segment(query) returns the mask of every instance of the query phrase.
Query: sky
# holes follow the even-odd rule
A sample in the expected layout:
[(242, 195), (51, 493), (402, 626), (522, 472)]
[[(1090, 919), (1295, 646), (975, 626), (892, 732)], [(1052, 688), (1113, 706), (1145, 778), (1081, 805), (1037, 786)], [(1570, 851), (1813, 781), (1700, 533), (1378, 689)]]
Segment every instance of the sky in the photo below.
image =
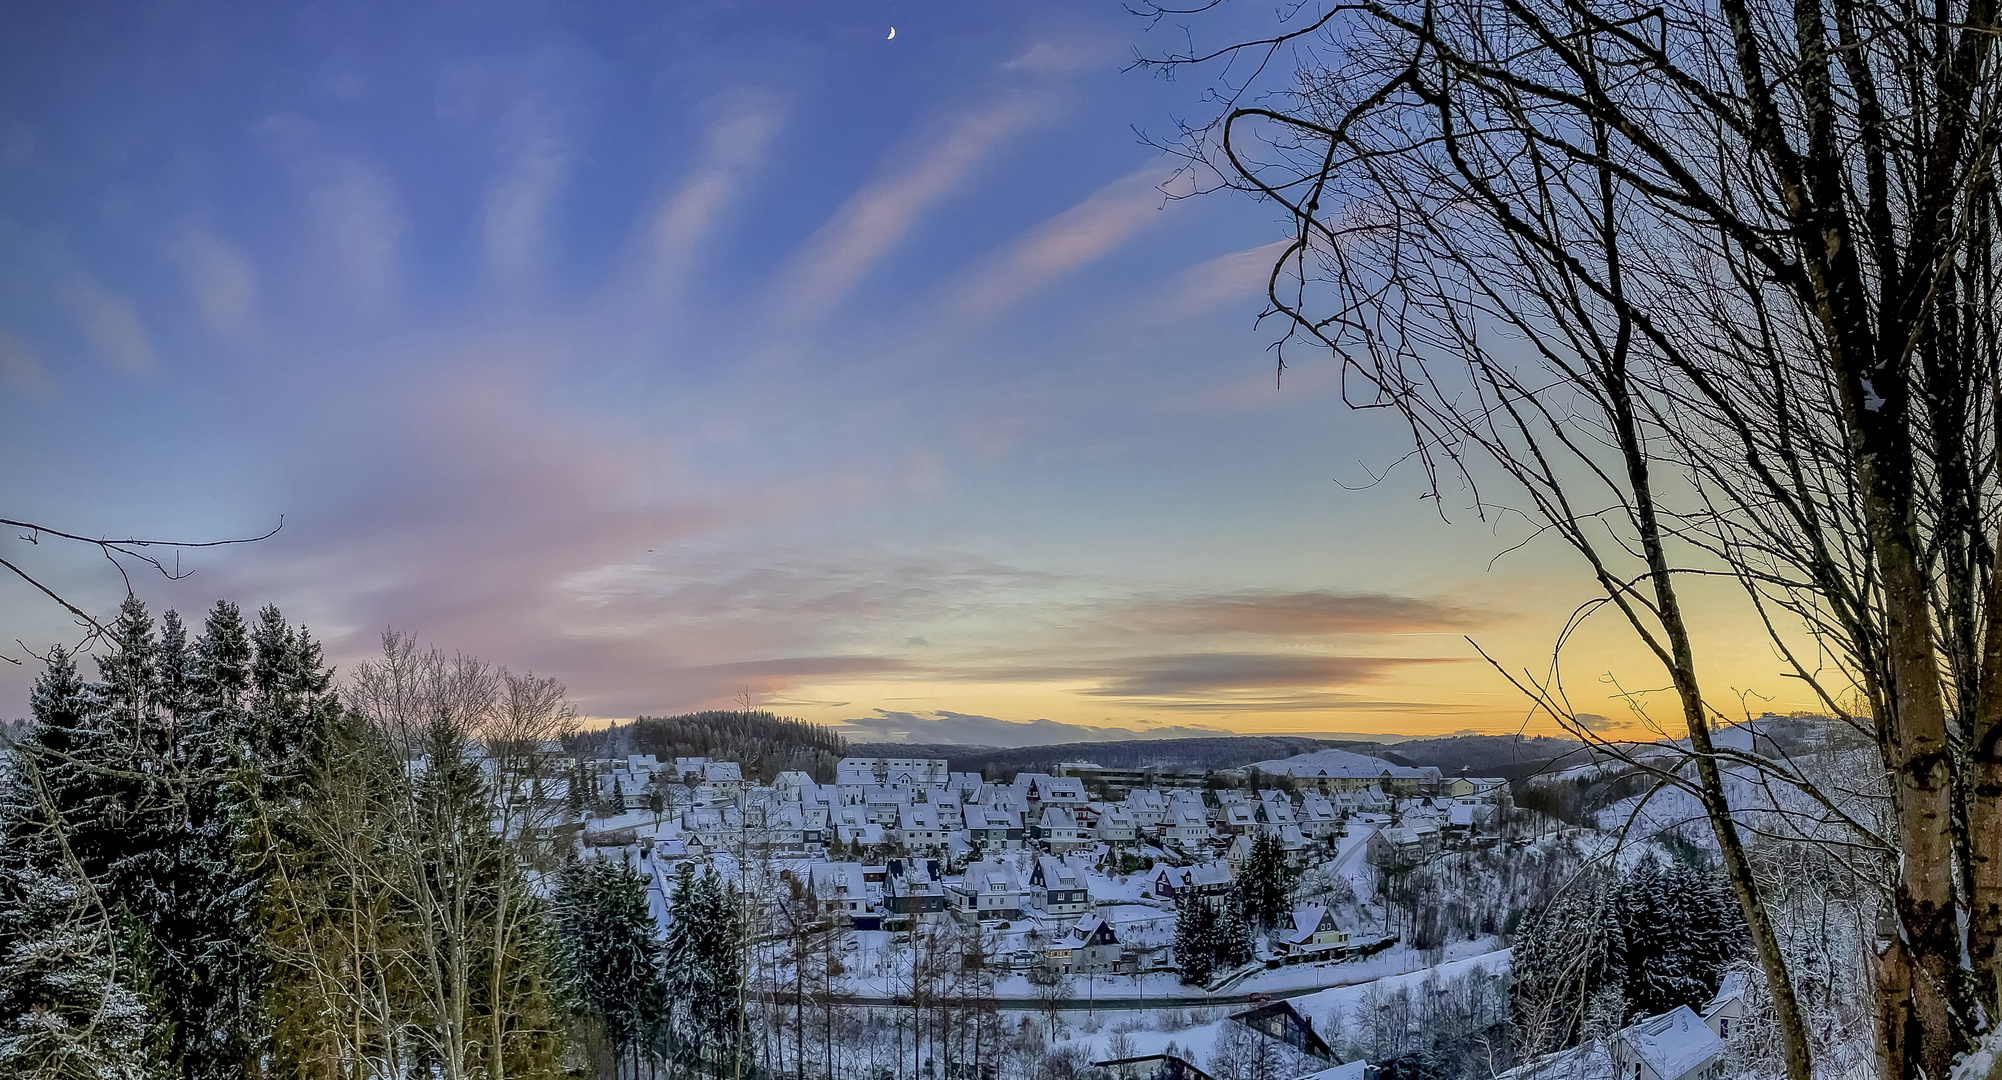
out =
[[(0, 458), (0, 515), (86, 534), (205, 540), (281, 531), (257, 544), (182, 552), (178, 581), (135, 571), (131, 586), (156, 609), (275, 604), (322, 639), (338, 665), (366, 659), (384, 629), (564, 681), (579, 712), (597, 721), (751, 703), (874, 738), (1006, 743), (1237, 731), (1414, 734), (1550, 729), (1468, 643), (1517, 668), (1547, 669), (1551, 640), (1588, 589), (1571, 555), (1524, 539), (1519, 519), (1470, 511), (1465, 491), (1429, 500), (1391, 417), (1345, 409), (1334, 364), (1294, 361), (1278, 379), (1259, 294), (1282, 223), (1271, 208), (1231, 194), (1196, 195), (1160, 142), (1208, 111), (1205, 79), (1125, 70), (1132, 58), (1185, 45), (1182, 27), (1135, 18), (1116, 2), (427, 3), (10, 5), (0, 12)], [(0, 581), (0, 640), (17, 641), (0, 673), (0, 716), (25, 714), (34, 653), (77, 635), (67, 616), (19, 581)], [(1661, 681), (1608, 622), (1567, 653), (1567, 683), (1614, 728), (1632, 719), (1616, 693)], [(115, 609), (126, 582), (92, 550), (7, 536), (0, 553), (95, 612)], [(1803, 707), (1743, 620), (1712, 620), (1703, 662), (1760, 709)], [(1206, 35), (1258, 29), (1271, 10), (1244, 4), (1203, 25)]]

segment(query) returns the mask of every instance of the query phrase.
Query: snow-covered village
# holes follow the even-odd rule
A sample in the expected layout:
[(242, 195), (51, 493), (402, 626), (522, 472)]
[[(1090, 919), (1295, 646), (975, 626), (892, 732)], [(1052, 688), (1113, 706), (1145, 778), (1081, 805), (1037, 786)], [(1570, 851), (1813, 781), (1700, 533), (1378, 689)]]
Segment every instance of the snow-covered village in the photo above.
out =
[[(1759, 1051), (1743, 1047), (1748, 966), (1723, 883), (1686, 841), (1620, 851), (1613, 835), (1515, 805), (1509, 780), (1403, 765), (1335, 748), (1230, 769), (1110, 768), (1079, 760), (1003, 778), (951, 771), (946, 758), (842, 757), (821, 781), (799, 770), (747, 777), (740, 762), (702, 757), (576, 757), (551, 743), (536, 792), (579, 862), (580, 882), (605, 864), (643, 906), (672, 956), (693, 955), (695, 932), (676, 918), (717, 885), (740, 902), (748, 927), (739, 972), (703, 985), (733, 987), (748, 1014), (745, 1054), (775, 1075), (1180, 1080), (1292, 1080), (1406, 1076), (1706, 1080)], [(1642, 1001), (1661, 1011), (1614, 1006), (1585, 1040), (1559, 1038), (1545, 1055), (1515, 1035), (1522, 1005), (1511, 1000), (1510, 944), (1595, 866), (1623, 864), (1650, 895), (1620, 902), (1660, 921), (1634, 930), (1662, 939), (1646, 964), (1678, 969)], [(1534, 943), (1554, 985), (1591, 941), (1590, 928), (1552, 925)]]

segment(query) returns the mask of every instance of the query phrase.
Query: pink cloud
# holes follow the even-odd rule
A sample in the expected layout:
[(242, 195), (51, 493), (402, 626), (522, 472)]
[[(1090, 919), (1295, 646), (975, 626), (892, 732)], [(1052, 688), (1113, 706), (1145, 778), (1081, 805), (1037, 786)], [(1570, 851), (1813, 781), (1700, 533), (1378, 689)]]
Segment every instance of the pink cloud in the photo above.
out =
[(77, 274), (64, 289), (63, 300), (76, 327), (90, 345), (107, 363), (129, 374), (139, 374), (151, 369), (155, 361), (155, 351), (143, 321), (129, 299), (104, 287), (88, 274)]
[(933, 146), (905, 168), (867, 185), (850, 197), (812, 237), (781, 275), (773, 289), (773, 301), (788, 320), (796, 324), (813, 321), (833, 309), (912, 228), (919, 215), (960, 184), (991, 150), (1030, 123), (1034, 111), (1026, 99), (1017, 98), (959, 118)]
[(718, 220), (739, 195), (747, 178), (763, 164), (770, 144), (783, 124), (784, 103), (754, 95), (728, 104), (723, 114), (708, 126), (704, 134), (702, 154), (695, 168), (655, 210), (647, 223), (647, 242), (657, 296), (679, 284), (697, 251)]
[(1030, 295), (1078, 269), (1111, 253), (1158, 219), (1165, 198), (1159, 186), (1171, 177), (1172, 170), (1155, 161), (1099, 189), (1080, 203), (1042, 223), (980, 265), (958, 289), (949, 306), (963, 322), (985, 321), (1015, 306)]
[(0, 376), (17, 389), (32, 394), (46, 394), (53, 386), (43, 365), (30, 349), (12, 335), (0, 328)]
[(257, 269), (243, 252), (202, 231), (191, 229), (172, 245), (169, 253), (181, 269), (185, 285), (196, 302), (204, 323), (212, 333), (225, 340), (242, 341), (255, 334), (258, 284)]
[(1146, 321), (1153, 322), (1166, 319), (1185, 319), (1207, 312), (1227, 302), (1264, 296), (1274, 263), (1290, 245), (1290, 239), (1271, 243), (1218, 256), (1186, 269), (1169, 282), (1156, 299), (1146, 305)]

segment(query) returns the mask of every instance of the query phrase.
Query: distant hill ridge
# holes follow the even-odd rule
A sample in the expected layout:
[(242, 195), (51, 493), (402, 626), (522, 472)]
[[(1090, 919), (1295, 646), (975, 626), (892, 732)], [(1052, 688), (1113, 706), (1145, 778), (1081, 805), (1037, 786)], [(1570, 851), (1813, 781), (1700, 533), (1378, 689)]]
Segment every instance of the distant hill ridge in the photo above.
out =
[(1439, 768), (1446, 775), (1466, 774), (1515, 780), (1558, 769), (1585, 760), (1585, 745), (1577, 740), (1544, 736), (1498, 735), (1457, 735), (1387, 744), (1371, 742), (1329, 742), (1329, 748), (1346, 750), (1406, 766)]
[(1180, 767), (1199, 770), (1238, 768), (1306, 754), (1337, 751), (1408, 767), (1435, 766), (1448, 775), (1467, 774), (1517, 780), (1580, 760), (1584, 744), (1570, 739), (1505, 735), (1453, 736), (1386, 743), (1370, 741), (1341, 741), (1289, 735), (1252, 736), (1248, 735), (1118, 742), (1081, 742), (1014, 748), (905, 743), (853, 743), (848, 752), (860, 756), (900, 756), (944, 758), (952, 770), (1009, 776), (1021, 771), (1047, 771), (1060, 761), (1091, 761), (1109, 768)]
[(1256, 762), (1251, 767), (1267, 773), (1287, 773), (1290, 767), (1306, 766), (1324, 768), (1335, 774), (1359, 775), (1372, 773), (1389, 766), (1404, 768), (1424, 767), (1407, 765), (1386, 758), (1338, 748), (1323, 748), (1278, 759), (1272, 759)]
[(633, 754), (651, 754), (661, 759), (702, 756), (741, 762), (747, 777), (768, 783), (781, 771), (802, 771), (823, 782), (833, 780), (835, 763), (850, 752), (846, 741), (827, 727), (762, 711), (729, 711), (713, 710), (662, 717), (639, 716), (634, 722), (580, 733), (569, 739), (568, 752), (593, 757), (621, 757)]
[(948, 761), (950, 770), (1008, 777), (1021, 771), (1046, 772), (1061, 761), (1088, 761), (1110, 768), (1130, 769), (1150, 766), (1181, 767), (1202, 770), (1240, 767), (1260, 759), (1287, 756), (1322, 748), (1323, 740), (1296, 736), (1221, 736), (1117, 742), (1080, 742), (1013, 748), (905, 743), (854, 743), (849, 752), (856, 756), (941, 758)]

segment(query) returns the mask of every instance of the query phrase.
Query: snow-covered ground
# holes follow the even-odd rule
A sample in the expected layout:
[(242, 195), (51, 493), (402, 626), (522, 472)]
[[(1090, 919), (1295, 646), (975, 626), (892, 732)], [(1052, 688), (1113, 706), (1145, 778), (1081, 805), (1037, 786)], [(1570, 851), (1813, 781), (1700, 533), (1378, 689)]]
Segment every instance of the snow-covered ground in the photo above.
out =
[[(1175, 1053), (1192, 1062), (1208, 1063), (1231, 1014), (1245, 1006), (1206, 1007), (1195, 1001), (1179, 1007), (1151, 1008), (1143, 1010), (1101, 1010), (1097, 1017), (1073, 1017), (1066, 1023), (1076, 1034), (1053, 1043), (1053, 1048), (1068, 1047), (1086, 1062), (1108, 1058), (1107, 1043), (1116, 1035), (1125, 1035), (1131, 1056), (1165, 1053), (1173, 1043)], [(1374, 987), (1381, 992), (1418, 988), (1434, 974), (1443, 982), (1463, 978), (1478, 967), (1494, 977), (1508, 973), (1509, 951), (1492, 949), (1449, 960), (1434, 968), (1427, 967), (1401, 973), (1379, 972), (1378, 977), (1289, 999), (1294, 1007), (1313, 1022), (1317, 1031), (1344, 1030), (1357, 1009)], [(1341, 965), (1352, 972), (1363, 965)]]
[[(1230, 986), (1229, 993), (1266, 992), (1367, 982), (1427, 970), (1425, 953), (1399, 945), (1365, 959), (1330, 965), (1300, 965), (1261, 970)], [(1497, 948), (1496, 938), (1485, 937), (1448, 943), (1443, 951), (1447, 964), (1478, 957), (1505, 954), (1506, 950)]]

